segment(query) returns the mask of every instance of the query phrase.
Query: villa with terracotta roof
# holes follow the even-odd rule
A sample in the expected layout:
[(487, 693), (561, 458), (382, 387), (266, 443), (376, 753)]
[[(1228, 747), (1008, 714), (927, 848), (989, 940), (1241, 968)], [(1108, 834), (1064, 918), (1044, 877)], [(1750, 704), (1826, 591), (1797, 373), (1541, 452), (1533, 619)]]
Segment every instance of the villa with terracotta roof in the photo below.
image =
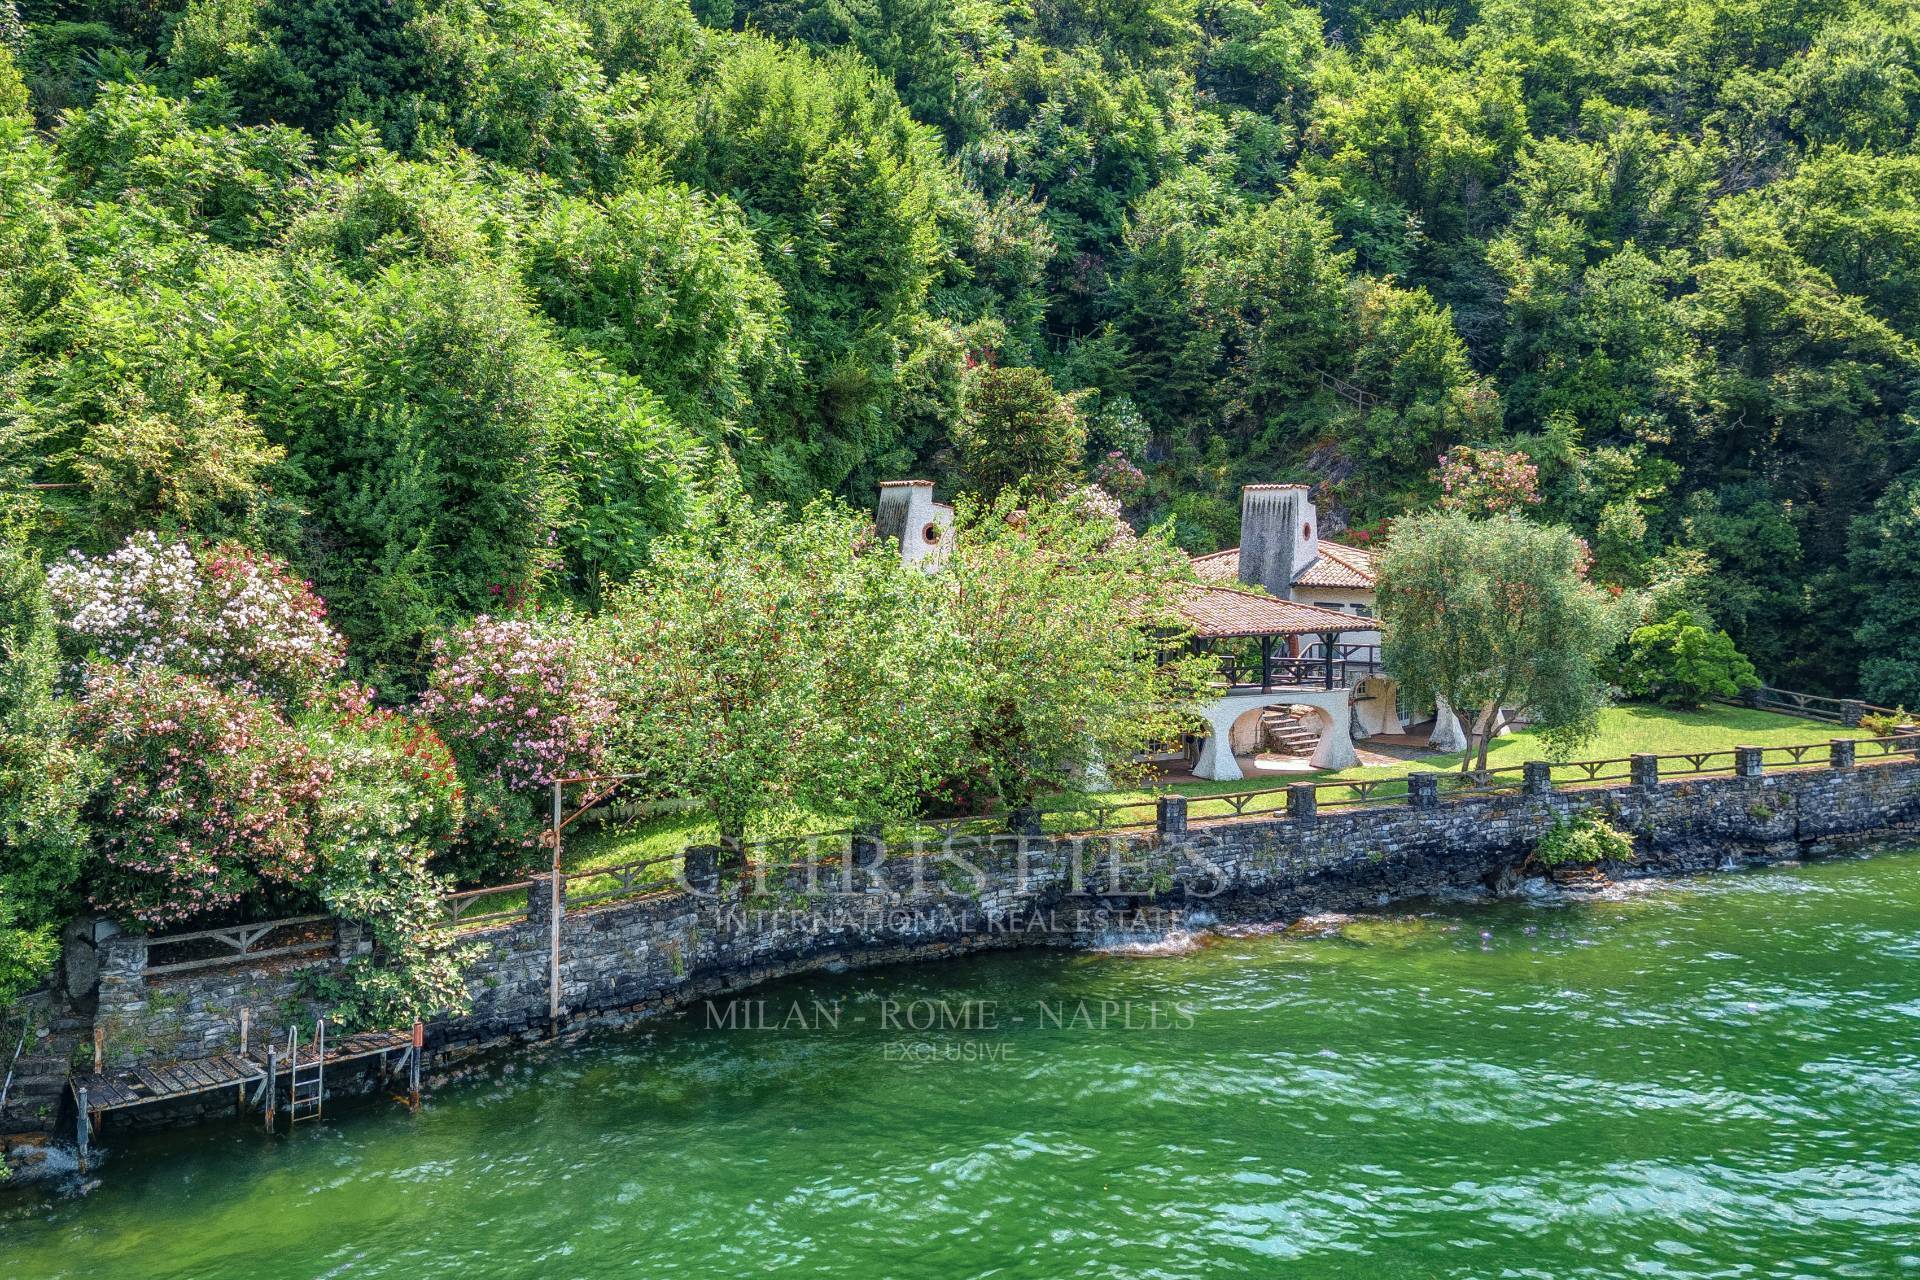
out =
[[(1198, 582), (1184, 589), (1176, 607), (1191, 629), (1191, 644), (1218, 656), (1221, 671), (1214, 696), (1199, 710), (1208, 730), (1191, 738), (1187, 762), (1200, 777), (1224, 781), (1245, 777), (1238, 759), (1258, 755), (1276, 740), (1318, 770), (1356, 764), (1355, 738), (1403, 732), (1396, 684), (1381, 670), (1378, 626), (1373, 621), (1376, 580), (1372, 557), (1367, 551), (1320, 539), (1317, 510), (1305, 485), (1261, 484), (1243, 488), (1241, 546), (1193, 558)], [(897, 481), (881, 484), (876, 513), (876, 530), (899, 543), (903, 560), (930, 571), (938, 568), (952, 536), (952, 508), (935, 501), (928, 481)]]
[[(1204, 582), (1255, 586), (1278, 598), (1367, 619), (1374, 617), (1377, 577), (1371, 552), (1321, 538), (1317, 508), (1306, 485), (1298, 484), (1258, 484), (1242, 489), (1242, 545), (1193, 558), (1194, 571)], [(1378, 644), (1378, 628), (1360, 622), (1345, 634), (1345, 643)]]

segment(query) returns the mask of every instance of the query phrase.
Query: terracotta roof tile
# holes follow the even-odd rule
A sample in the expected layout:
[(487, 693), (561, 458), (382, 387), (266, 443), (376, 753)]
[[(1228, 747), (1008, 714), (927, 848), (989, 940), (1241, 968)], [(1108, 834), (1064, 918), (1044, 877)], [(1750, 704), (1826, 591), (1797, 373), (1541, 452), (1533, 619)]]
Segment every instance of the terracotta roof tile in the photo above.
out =
[(1371, 553), (1363, 549), (1325, 541), (1318, 542), (1320, 557), (1295, 578), (1295, 585), (1368, 589), (1377, 586), (1377, 576)]
[[(1377, 586), (1377, 575), (1373, 566), (1372, 553), (1363, 549), (1322, 540), (1318, 544), (1319, 558), (1294, 578), (1295, 585), (1306, 586), (1367, 589)], [(1239, 551), (1237, 547), (1191, 558), (1193, 569), (1204, 582), (1237, 583), (1239, 575)]]
[(1239, 550), (1235, 547), (1192, 558), (1192, 565), (1196, 573), (1203, 581), (1216, 582), (1238, 582)]
[(1176, 608), (1192, 627), (1196, 638), (1211, 639), (1238, 636), (1284, 636), (1364, 629), (1378, 625), (1369, 620), (1303, 603), (1284, 600), (1261, 593), (1215, 584), (1207, 584), (1188, 588)]

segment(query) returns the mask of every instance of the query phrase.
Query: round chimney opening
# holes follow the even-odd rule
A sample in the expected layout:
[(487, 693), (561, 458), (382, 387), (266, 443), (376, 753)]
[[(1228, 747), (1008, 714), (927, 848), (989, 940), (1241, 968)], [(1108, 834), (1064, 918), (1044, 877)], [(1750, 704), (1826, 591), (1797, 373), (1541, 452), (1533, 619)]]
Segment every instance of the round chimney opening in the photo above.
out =
[(928, 523), (922, 530), (923, 541), (929, 545), (938, 545), (941, 540), (941, 530), (939, 525), (935, 523)]
[(1307, 522), (1302, 524), (1302, 534), (1303, 540), (1312, 540), (1314, 536), (1314, 530), (1311, 523)]

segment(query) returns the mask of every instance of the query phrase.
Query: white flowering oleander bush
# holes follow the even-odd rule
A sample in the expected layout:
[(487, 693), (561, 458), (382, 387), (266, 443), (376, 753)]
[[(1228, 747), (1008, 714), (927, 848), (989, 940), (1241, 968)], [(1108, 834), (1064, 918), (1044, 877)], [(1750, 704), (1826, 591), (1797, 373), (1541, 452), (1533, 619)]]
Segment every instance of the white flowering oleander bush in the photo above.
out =
[(565, 620), (492, 618), (484, 615), (439, 641), (419, 710), (454, 751), (467, 792), (468, 826), (462, 847), (442, 865), (463, 882), (525, 867), (537, 854), (546, 790), (556, 778), (596, 772), (604, 768), (603, 741), (612, 717), (612, 703), (588, 671), (571, 628)]
[(97, 659), (131, 667), (165, 667), (210, 678), (221, 684), (291, 702), (312, 694), (336, 676), (344, 661), (345, 642), (326, 620), (326, 606), (279, 558), (230, 543), (193, 547), (183, 542), (167, 543), (151, 532), (139, 532), (108, 556), (89, 557), (76, 553), (48, 569), (47, 589), (70, 645)]
[(89, 892), (95, 906), (125, 921), (160, 927), (217, 914), (278, 890), (282, 897), (295, 894), (317, 868), (311, 830), (316, 804), (331, 778), (331, 768), (305, 748), (268, 699), (219, 687), (205, 677), (154, 668), (130, 668), (108, 664), (89, 668), (74, 720), (76, 740), (99, 760), (105, 776), (92, 802), (97, 862)]

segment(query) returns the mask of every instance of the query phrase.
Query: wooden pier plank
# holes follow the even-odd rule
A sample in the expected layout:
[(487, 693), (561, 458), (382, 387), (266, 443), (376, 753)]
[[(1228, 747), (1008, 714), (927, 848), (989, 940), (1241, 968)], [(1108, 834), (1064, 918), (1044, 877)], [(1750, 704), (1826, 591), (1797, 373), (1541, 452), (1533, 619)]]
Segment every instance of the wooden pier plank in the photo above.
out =
[[(265, 1047), (245, 1053), (215, 1054), (206, 1058), (154, 1064), (115, 1072), (72, 1076), (72, 1087), (87, 1090), (90, 1110), (101, 1111), (188, 1096), (259, 1081), (269, 1072)], [(329, 1044), (323, 1058), (327, 1067), (410, 1049), (412, 1042), (410, 1031), (373, 1031), (356, 1033)], [(312, 1067), (315, 1055), (302, 1052), (301, 1066)], [(279, 1075), (289, 1076), (293, 1063), (279, 1062)]]
[(90, 1109), (113, 1109), (123, 1105), (135, 1096), (120, 1082), (105, 1076), (90, 1076), (76, 1078), (76, 1084), (87, 1090)]
[(238, 1054), (228, 1054), (221, 1057), (220, 1061), (226, 1064), (226, 1068), (236, 1081), (251, 1081), (259, 1079), (264, 1073), (264, 1066)]

